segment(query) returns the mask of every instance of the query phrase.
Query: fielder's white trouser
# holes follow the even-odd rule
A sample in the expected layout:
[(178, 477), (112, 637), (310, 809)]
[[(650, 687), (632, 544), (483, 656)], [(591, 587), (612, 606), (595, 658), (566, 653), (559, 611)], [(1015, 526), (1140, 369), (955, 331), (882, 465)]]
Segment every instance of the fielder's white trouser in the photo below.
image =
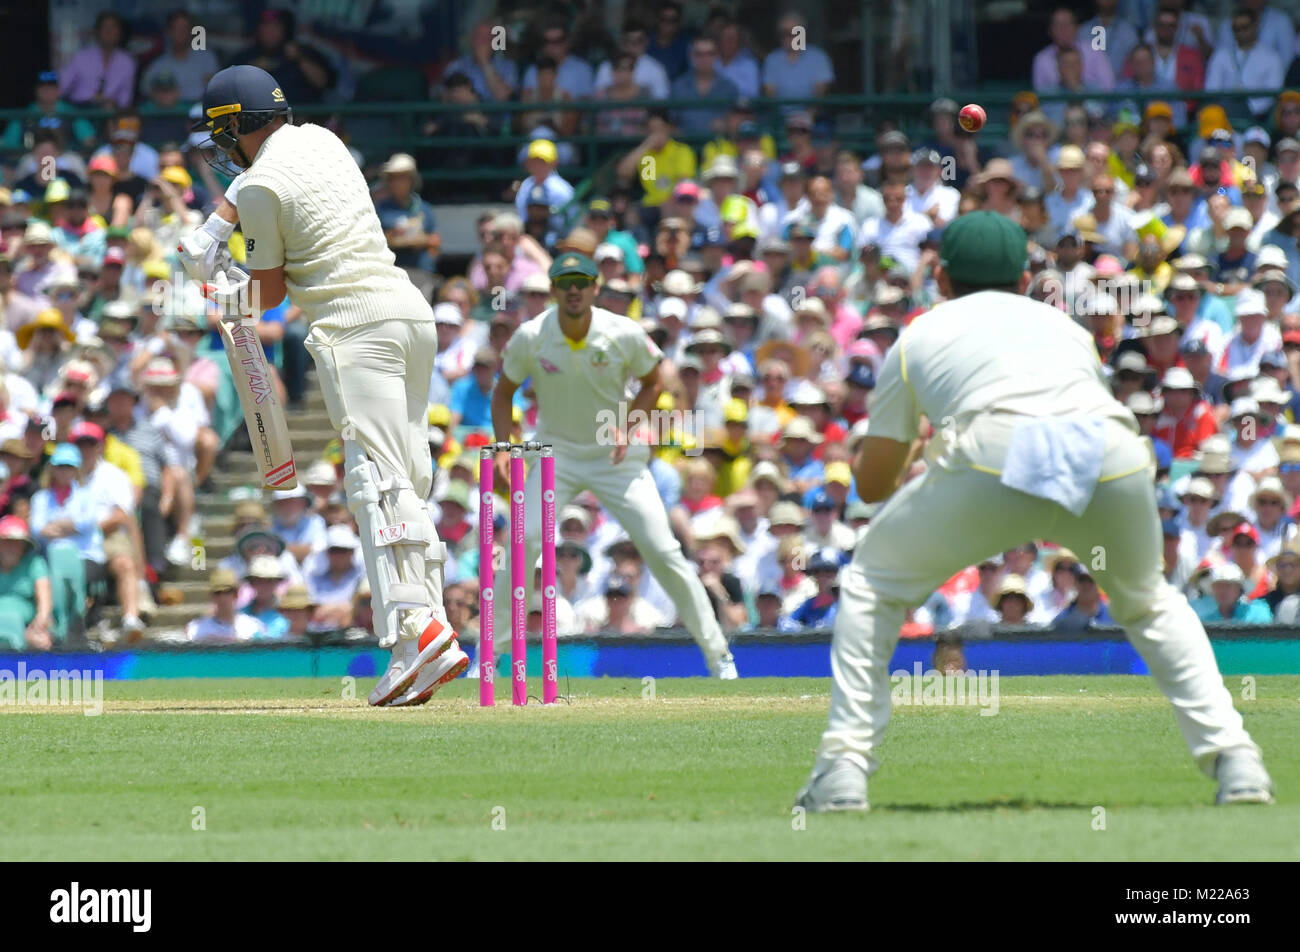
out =
[[(434, 475), (427, 435), (428, 389), (438, 345), (434, 321), (392, 320), (349, 328), (312, 326), (305, 343), (314, 360), (330, 421), (344, 438), (349, 507), (358, 518), (378, 635), (381, 622), (392, 610), (382, 602), (382, 593), (397, 577), (399, 592), (410, 594), (409, 586), (423, 586), (421, 601), (426, 610), (399, 611), (399, 638), (418, 638), (428, 623), (428, 612), (444, 623), (442, 563), (443, 550), (426, 504)], [(406, 522), (415, 527), (416, 545), (377, 546), (372, 535), (376, 522)], [(382, 514), (362, 501), (368, 495), (379, 501)], [(374, 464), (369, 476), (363, 471), (364, 461)], [(423, 538), (433, 543), (426, 559)], [(400, 600), (402, 605), (414, 605), (416, 598)], [(396, 559), (382, 567), (382, 559)]]
[[(588, 489), (626, 532), (645, 562), (646, 567), (671, 598), (682, 621), (700, 647), (712, 671), (729, 648), (695, 567), (687, 560), (669, 525), (668, 517), (654, 481), (643, 459), (628, 458), (615, 466), (606, 458), (566, 459), (562, 446), (555, 446), (556, 516), (576, 495)], [(531, 590), (533, 569), (541, 553), (540, 468), (530, 457), (525, 487), (526, 513), (525, 529), (527, 590)], [(509, 648), (510, 624), (509, 550), (507, 538), (505, 555), (494, 578), (495, 591), (508, 596), (495, 598), (494, 629), (498, 655)], [(499, 497), (493, 502), (497, 510), (509, 514), (509, 503)]]
[[(819, 745), (816, 771), (845, 755), (872, 773), (880, 766), (875, 754), (891, 714), (889, 665), (905, 615), (958, 570), (1032, 539), (1049, 540), (1069, 548), (1094, 569), (1094, 575), (1110, 599), (1110, 611), (1146, 663), (1159, 688), (1173, 704), (1176, 720), (1201, 770), (1212, 776), (1216, 755), (1227, 748), (1255, 748), (1226, 689), (1204, 628), (1184, 597), (1162, 578), (1162, 540), (1153, 491), (1153, 464), (1147, 443), (1117, 424), (1108, 424), (1107, 450), (1100, 483), (1085, 513), (1077, 518), (1058, 504), (1002, 486), (998, 475), (969, 467), (969, 456), (949, 470), (934, 465), (891, 497), (872, 521), (843, 574), (832, 648), (833, 681), (829, 725)], [(983, 446), (976, 454), (995, 459), (1010, 430), (997, 423), (974, 424), (965, 446)]]

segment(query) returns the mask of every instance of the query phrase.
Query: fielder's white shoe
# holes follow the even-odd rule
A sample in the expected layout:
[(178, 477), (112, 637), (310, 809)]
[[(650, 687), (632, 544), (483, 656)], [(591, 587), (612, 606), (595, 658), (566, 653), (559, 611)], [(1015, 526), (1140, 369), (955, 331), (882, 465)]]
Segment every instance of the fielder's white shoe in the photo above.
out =
[(828, 768), (820, 773), (814, 772), (807, 783), (796, 795), (795, 805), (802, 807), (809, 812), (866, 812), (870, 809), (867, 797), (867, 774), (858, 764), (847, 758), (839, 758)]
[(454, 640), (450, 647), (441, 655), (420, 669), (411, 687), (403, 694), (391, 702), (388, 706), (417, 706), (426, 703), (440, 687), (462, 675), (471, 663), (469, 657)]
[(385, 706), (406, 692), (412, 685), (420, 669), (444, 653), (455, 641), (455, 633), (451, 627), (433, 618), (418, 639), (400, 639), (393, 649), (389, 667), (369, 696), (369, 703), (373, 706)]
[(1251, 803), (1270, 804), (1274, 802), (1272, 781), (1258, 754), (1248, 749), (1226, 750), (1218, 756), (1216, 763), (1216, 775), (1219, 785), (1216, 801), (1220, 805), (1238, 803)]
[(738, 672), (733, 655), (729, 652), (717, 660), (716, 669), (716, 677), (720, 680), (731, 680), (738, 679)]

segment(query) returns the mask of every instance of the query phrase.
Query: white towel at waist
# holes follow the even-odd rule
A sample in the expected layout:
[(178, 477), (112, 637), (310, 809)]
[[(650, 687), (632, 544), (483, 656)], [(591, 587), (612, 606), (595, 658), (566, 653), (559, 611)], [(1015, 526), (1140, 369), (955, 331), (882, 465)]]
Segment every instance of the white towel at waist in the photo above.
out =
[(1081, 516), (1090, 502), (1100, 477), (1107, 445), (1103, 420), (1089, 417), (1046, 417), (1042, 418), (1023, 418), (1014, 425), (1001, 476), (1002, 485), (1055, 502), (1076, 516)]

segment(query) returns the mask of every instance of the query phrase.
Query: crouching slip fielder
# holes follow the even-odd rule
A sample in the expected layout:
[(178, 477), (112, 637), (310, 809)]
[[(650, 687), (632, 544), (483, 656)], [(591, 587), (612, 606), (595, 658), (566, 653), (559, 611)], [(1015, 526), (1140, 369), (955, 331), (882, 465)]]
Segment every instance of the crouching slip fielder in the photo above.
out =
[[(519, 385), (530, 376), (540, 411), (535, 440), (553, 445), (556, 462), (556, 510), (587, 488), (628, 534), (648, 568), (673, 601), (682, 620), (702, 650), (711, 673), (724, 680), (737, 677), (734, 661), (701, 581), (671, 531), (668, 517), (648, 466), (650, 449), (644, 441), (631, 443), (611, 436), (611, 427), (602, 424), (606, 414), (617, 419), (620, 402), (629, 407), (623, 419), (649, 418), (660, 392), (659, 369), (662, 353), (636, 322), (595, 306), (597, 268), (590, 257), (565, 251), (549, 269), (558, 302), (521, 326), (508, 342), (490, 405), (496, 441), (509, 441), (512, 421), (512, 398)], [(541, 505), (526, 506), (526, 565), (534, 565), (541, 552)], [(527, 476), (524, 498), (540, 500), (540, 467), (532, 467)], [(496, 485), (509, 485), (509, 453), (496, 455)], [(507, 598), (496, 600), (497, 631), (508, 631)], [(632, 377), (640, 382), (635, 399), (627, 392)], [(504, 574), (496, 581), (497, 591), (510, 591)]]
[(232, 191), (234, 206), (225, 205), (181, 246), (189, 269), (215, 269), (215, 247), (229, 238), (235, 220), (242, 224), (252, 282), (239, 270), (214, 273), (215, 296), (225, 305), (234, 297), (273, 307), (287, 295), (312, 321), (306, 346), (313, 356), (331, 423), (343, 436), (347, 503), (358, 522), (380, 645), (393, 647), (391, 664), (369, 698), (373, 705), (419, 704), (469, 665), (442, 608), (444, 549), (426, 506), (433, 475), (427, 436), (427, 393), (438, 343), (431, 307), (393, 260), (362, 173), (335, 134), (317, 125), (291, 126), (288, 106), (276, 81), (262, 69), (244, 65), (221, 70), (207, 83), (199, 126), (240, 174)]
[(954, 220), (941, 239), (939, 286), (948, 300), (912, 322), (888, 353), (876, 389), (867, 435), (856, 463), (858, 493), (870, 503), (892, 493), (925, 415), (938, 429), (927, 450), (928, 469), (887, 500), (858, 544), (844, 576), (833, 634), (831, 709), (813, 773), (796, 802), (810, 810), (866, 810), (868, 777), (879, 767), (876, 752), (891, 712), (888, 669), (905, 614), (959, 569), (1034, 538), (1050, 539), (1090, 558), (1098, 581), (1111, 597), (1110, 609), (1174, 708), (1175, 718), (1200, 769), (1218, 780), (1218, 802), (1271, 802), (1271, 781), (1225, 687), (1204, 629), (1187, 602), (1162, 576), (1162, 541), (1153, 488), (1154, 458), (1131, 413), (1113, 398), (1089, 335), (1060, 311), (1025, 297), (1026, 235), (1018, 225), (995, 213), (977, 211)]

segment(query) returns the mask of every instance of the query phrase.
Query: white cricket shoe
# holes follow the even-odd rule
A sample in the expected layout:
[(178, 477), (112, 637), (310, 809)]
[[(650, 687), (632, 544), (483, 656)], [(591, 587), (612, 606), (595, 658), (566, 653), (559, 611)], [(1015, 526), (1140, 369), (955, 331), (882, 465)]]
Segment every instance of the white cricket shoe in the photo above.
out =
[(739, 676), (734, 657), (729, 651), (719, 658), (710, 666), (715, 677), (720, 680), (737, 680)]
[(389, 667), (369, 696), (369, 703), (373, 706), (385, 706), (406, 692), (411, 686), (420, 669), (444, 653), (455, 641), (455, 631), (435, 618), (431, 621), (418, 639), (400, 639), (393, 648)]
[(847, 758), (841, 757), (833, 762), (831, 766), (820, 773), (814, 772), (807, 783), (796, 795), (795, 806), (802, 807), (809, 812), (869, 812), (867, 793), (867, 774), (858, 764)]
[(457, 642), (453, 642), (444, 653), (420, 669), (411, 687), (403, 694), (391, 702), (389, 706), (417, 706), (426, 703), (441, 686), (461, 676), (469, 666), (470, 662), (469, 656), (460, 648)]
[(1274, 802), (1272, 781), (1259, 756), (1255, 751), (1247, 749), (1226, 750), (1218, 756), (1216, 763), (1216, 774), (1219, 784), (1216, 802), (1221, 805), (1239, 803), (1270, 804)]

